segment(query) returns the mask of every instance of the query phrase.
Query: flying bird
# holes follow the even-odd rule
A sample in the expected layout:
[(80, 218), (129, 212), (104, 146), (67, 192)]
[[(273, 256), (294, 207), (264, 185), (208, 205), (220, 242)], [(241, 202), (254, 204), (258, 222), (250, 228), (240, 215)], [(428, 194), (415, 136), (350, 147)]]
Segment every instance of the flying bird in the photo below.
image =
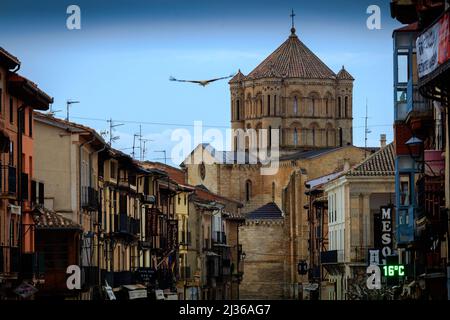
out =
[(234, 76), (234, 74), (231, 74), (231, 75), (224, 77), (217, 78), (213, 79), (205, 80), (183, 80), (177, 79), (171, 76), (169, 79), (170, 81), (187, 82), (198, 84), (201, 86), (205, 87), (207, 85), (211, 83), (219, 80), (226, 79), (230, 78)]

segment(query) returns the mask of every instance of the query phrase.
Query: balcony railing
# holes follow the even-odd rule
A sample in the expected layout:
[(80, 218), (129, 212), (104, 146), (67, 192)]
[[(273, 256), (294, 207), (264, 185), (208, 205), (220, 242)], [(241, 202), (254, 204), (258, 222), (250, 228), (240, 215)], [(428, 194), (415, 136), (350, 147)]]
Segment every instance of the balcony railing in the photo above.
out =
[(213, 243), (216, 244), (226, 244), (226, 236), (225, 232), (219, 231), (217, 231), (213, 233)]
[(141, 220), (130, 217), (126, 214), (122, 213), (124, 214), (119, 214), (114, 216), (114, 232), (120, 234), (130, 235), (135, 236), (140, 233), (140, 221)]
[(328, 250), (330, 251), (325, 251), (320, 253), (321, 264), (332, 264), (343, 263), (344, 261), (344, 254), (343, 250)]
[(98, 191), (91, 187), (83, 186), (81, 192), (81, 199), (82, 207), (86, 209), (96, 210), (97, 209), (99, 204), (98, 201)]
[(17, 172), (15, 167), (7, 165), (1, 165), (0, 168), (0, 193), (4, 194), (15, 195), (17, 190), (17, 186), (16, 182), (17, 178), (16, 173)]

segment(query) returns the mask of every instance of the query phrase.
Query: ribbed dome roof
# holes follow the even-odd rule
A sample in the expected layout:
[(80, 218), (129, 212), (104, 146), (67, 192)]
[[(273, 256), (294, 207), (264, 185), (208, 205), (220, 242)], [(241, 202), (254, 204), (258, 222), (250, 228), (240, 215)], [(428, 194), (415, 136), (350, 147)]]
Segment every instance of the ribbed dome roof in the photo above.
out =
[(254, 79), (275, 77), (276, 78), (293, 78), (316, 79), (336, 79), (335, 73), (327, 66), (309, 49), (300, 41), (295, 33), (295, 29), (293, 29), (291, 34), (288, 39), (251, 72), (247, 75), (247, 79)]

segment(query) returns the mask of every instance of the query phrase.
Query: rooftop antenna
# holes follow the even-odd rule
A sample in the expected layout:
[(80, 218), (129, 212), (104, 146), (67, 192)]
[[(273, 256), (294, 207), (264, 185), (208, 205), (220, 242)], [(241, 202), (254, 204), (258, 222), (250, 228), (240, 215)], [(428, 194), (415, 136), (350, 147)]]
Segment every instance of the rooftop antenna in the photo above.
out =
[(53, 104), (50, 104), (50, 108), (48, 112), (46, 113), (49, 115), (53, 117), (54, 117), (54, 115), (58, 112), (63, 111), (61, 110), (53, 110)]
[(133, 149), (132, 154), (133, 159), (135, 156), (135, 150), (136, 148), (135, 143), (136, 137), (140, 137), (139, 138), (141, 137), (140, 134), (135, 133), (133, 137), (133, 144), (132, 151)]
[(366, 97), (366, 107), (365, 124), (365, 157), (367, 157), (367, 146), (368, 134), (371, 133), (371, 130), (368, 129), (368, 100)]
[(167, 164), (166, 150), (156, 150), (153, 152), (164, 153), (164, 163)]
[(109, 123), (109, 145), (112, 146), (112, 142), (117, 140), (121, 138), (118, 136), (114, 136), (113, 133), (114, 128), (124, 125), (123, 123), (114, 124), (113, 120), (110, 117), (110, 119), (106, 121)]
[(66, 102), (66, 121), (69, 121), (69, 110), (72, 104), (76, 104), (81, 102), (79, 101), (77, 101), (68, 99)]
[(146, 147), (146, 143), (149, 142), (155, 141), (151, 139), (142, 139), (143, 144), (142, 157), (142, 161), (145, 161), (145, 155), (147, 151)]

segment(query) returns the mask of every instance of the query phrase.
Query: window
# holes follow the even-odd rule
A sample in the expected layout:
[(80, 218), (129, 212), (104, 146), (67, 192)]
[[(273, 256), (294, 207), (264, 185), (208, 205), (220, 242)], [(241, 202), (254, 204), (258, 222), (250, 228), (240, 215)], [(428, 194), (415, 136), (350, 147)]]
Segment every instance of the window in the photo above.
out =
[(110, 163), (110, 178), (115, 179), (117, 179), (117, 166), (116, 162), (112, 161)]
[(275, 182), (272, 182), (272, 202), (275, 202)]
[(18, 123), (21, 128), (22, 135), (23, 134), (25, 134), (25, 112), (24, 112), (25, 110), (24, 109), (19, 112), (18, 113)]
[[(14, 98), (10, 97), (9, 106), (9, 111), (10, 123), (13, 123), (14, 121), (14, 110), (13, 99)], [(1, 107), (0, 109), (1, 111)]]
[(29, 111), (29, 118), (28, 116), (29, 124), (29, 136), (32, 137), (33, 135), (33, 113), (31, 109)]
[(274, 115), (277, 115), (277, 97), (278, 96), (274, 95)]
[(294, 115), (297, 115), (298, 111), (298, 100), (297, 96), (294, 96), (294, 106), (293, 111)]
[(236, 102), (236, 120), (240, 120), (240, 102), (238, 99)]
[(187, 197), (185, 193), (184, 198), (184, 205), (188, 204), (187, 203)]
[(12, 141), (10, 141), (9, 152), (9, 164), (10, 166), (14, 166), (14, 142)]
[(268, 131), (268, 146), (271, 147), (272, 143), (272, 128), (273, 127), (269, 126)]
[(271, 113), (271, 99), (269, 94), (267, 97), (267, 107), (268, 105), (267, 115), (269, 115), (270, 117)]
[(293, 139), (294, 141), (294, 145), (297, 146), (298, 144), (298, 133), (297, 128), (294, 128), (294, 139)]
[(179, 194), (178, 199), (178, 205), (182, 204), (181, 203), (181, 198)]
[(341, 118), (342, 114), (341, 113), (342, 105), (342, 101), (341, 97), (338, 97), (338, 118)]
[(329, 116), (329, 100), (327, 97), (325, 100), (326, 111), (325, 109), (326, 113), (326, 116)]
[(344, 108), (344, 113), (343, 111), (344, 118), (347, 118), (349, 113), (348, 110), (348, 98), (346, 95), (345, 99)]
[(245, 187), (246, 189), (246, 200), (247, 202), (250, 201), (251, 197), (251, 186), (252, 188), (251, 182), (252, 181), (248, 180), (247, 179)]

